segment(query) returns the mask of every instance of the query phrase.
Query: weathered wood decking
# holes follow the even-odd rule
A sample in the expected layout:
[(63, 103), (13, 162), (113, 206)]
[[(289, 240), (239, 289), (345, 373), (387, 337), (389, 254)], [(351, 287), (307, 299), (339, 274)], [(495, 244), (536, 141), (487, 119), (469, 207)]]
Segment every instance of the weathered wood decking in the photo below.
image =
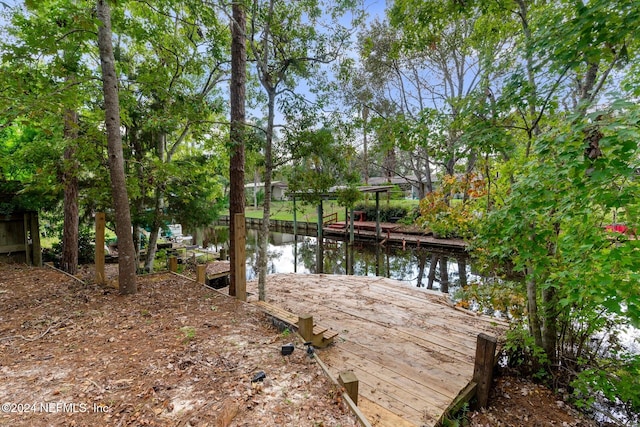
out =
[[(428, 426), (435, 425), (453, 401), (472, 379), (477, 335), (482, 332), (501, 338), (507, 324), (490, 318), (477, 315), (452, 307), (441, 293), (414, 288), (393, 280), (378, 277), (279, 274), (267, 276), (267, 301), (298, 315), (311, 314), (315, 320), (339, 332), (333, 345), (318, 354), (336, 377), (343, 371), (352, 370), (360, 381), (358, 406), (374, 426)], [(256, 282), (247, 283), (248, 292), (256, 292)]]
[[(399, 225), (390, 223), (380, 223), (380, 236), (379, 241), (387, 243), (392, 243), (398, 245), (404, 245), (434, 247), (446, 249), (463, 251), (467, 249), (467, 243), (461, 239), (453, 238), (443, 239), (424, 234), (412, 234), (404, 233), (398, 230)], [(375, 222), (367, 221), (354, 221), (354, 237), (358, 240), (378, 240)], [(345, 239), (349, 237), (349, 229), (344, 222), (337, 222), (323, 228), (323, 234), (327, 237), (338, 237)]]

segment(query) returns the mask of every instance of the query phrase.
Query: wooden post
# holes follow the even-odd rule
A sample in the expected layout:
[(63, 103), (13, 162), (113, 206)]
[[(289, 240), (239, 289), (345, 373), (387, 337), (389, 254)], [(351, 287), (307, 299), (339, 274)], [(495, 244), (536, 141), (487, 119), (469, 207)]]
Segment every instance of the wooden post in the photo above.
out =
[(303, 315), (299, 316), (298, 323), (298, 331), (305, 341), (311, 341), (313, 337), (313, 317), (307, 313)]
[(23, 213), (23, 232), (25, 257), (25, 261), (27, 265), (31, 265), (32, 261), (29, 243), (29, 239), (30, 221), (28, 213)]
[(293, 227), (294, 237), (294, 241), (297, 242), (297, 218), (296, 199), (294, 195), (292, 199), (293, 203)]
[(443, 254), (440, 257), (440, 291), (443, 293), (449, 293), (449, 289), (448, 266), (448, 257)]
[(38, 214), (34, 212), (30, 214), (30, 232), (32, 243), (32, 255), (33, 265), (40, 267), (42, 266), (42, 252), (40, 240), (40, 236)]
[(459, 255), (457, 259), (460, 284), (463, 288), (467, 286), (467, 282), (466, 261), (464, 257), (465, 256)]
[(317, 209), (317, 217), (318, 215), (317, 224), (317, 237), (316, 260), (316, 273), (323, 273), (324, 271), (323, 234), (323, 201), (324, 200), (320, 199)]
[(172, 272), (177, 272), (177, 265), (178, 267), (177, 257), (175, 256), (170, 256), (169, 259), (169, 270)]
[(379, 192), (375, 192), (376, 198), (376, 236), (377, 240), (380, 240), (380, 230), (381, 232), (380, 223), (380, 218), (379, 197)]
[(196, 268), (196, 279), (197, 283), (202, 284), (206, 283), (205, 282), (206, 270), (206, 265), (197, 265)]
[(242, 301), (246, 301), (247, 297), (246, 292), (246, 234), (245, 215), (241, 213), (234, 214), (235, 240), (235, 257), (233, 261), (234, 265), (230, 267), (233, 268), (235, 273), (235, 294), (236, 298)]
[(104, 212), (97, 212), (95, 219), (95, 282), (98, 284), (106, 284), (105, 269), (105, 234), (106, 220)]
[(321, 241), (323, 237), (323, 202), (321, 198), (317, 207), (317, 237), (318, 241)]
[(483, 333), (480, 333), (477, 337), (477, 343), (475, 361), (473, 380), (477, 385), (476, 395), (479, 409), (487, 406), (492, 380), (494, 366), (495, 352), (497, 344), (496, 338)]
[(436, 269), (439, 259), (439, 255), (435, 253), (432, 253), (430, 261), (428, 277), (428, 280), (427, 289), (433, 289), (433, 284), (435, 280)]
[(339, 374), (338, 382), (344, 387), (346, 392), (354, 403), (357, 405), (358, 393), (358, 386), (359, 382), (355, 374), (351, 371), (346, 371)]
[(349, 241), (352, 245), (354, 241), (354, 211), (353, 207), (351, 207), (350, 211), (350, 215), (349, 234)]

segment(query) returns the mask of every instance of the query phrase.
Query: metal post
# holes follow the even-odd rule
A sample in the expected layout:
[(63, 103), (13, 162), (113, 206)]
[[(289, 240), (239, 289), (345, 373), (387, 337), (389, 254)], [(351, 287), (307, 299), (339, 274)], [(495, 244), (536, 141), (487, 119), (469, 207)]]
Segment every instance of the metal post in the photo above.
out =
[(380, 240), (380, 235), (381, 231), (380, 224), (380, 220), (379, 199), (379, 192), (376, 192), (376, 234), (377, 240)]
[(349, 236), (349, 240), (350, 244), (353, 244), (354, 240), (354, 211), (353, 207), (351, 207), (350, 214), (350, 223)]

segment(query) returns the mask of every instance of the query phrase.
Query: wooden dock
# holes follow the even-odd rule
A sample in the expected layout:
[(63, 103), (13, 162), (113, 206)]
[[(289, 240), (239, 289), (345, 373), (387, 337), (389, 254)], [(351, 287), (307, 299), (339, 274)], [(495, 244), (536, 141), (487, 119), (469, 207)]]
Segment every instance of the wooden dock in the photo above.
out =
[[(414, 233), (410, 234), (401, 232), (398, 224), (384, 223), (380, 223), (380, 238), (378, 239), (375, 222), (367, 221), (354, 221), (354, 238), (357, 240), (373, 241), (378, 240), (384, 243), (391, 243), (397, 245), (407, 245), (419, 247), (435, 247), (450, 250), (454, 250), (465, 251), (468, 245), (464, 240), (455, 238), (446, 239), (433, 237), (432, 235)], [(345, 228), (345, 222), (337, 222), (323, 228), (323, 235), (326, 237), (339, 237), (346, 240), (349, 236), (349, 227)]]
[[(299, 315), (310, 314), (317, 321), (339, 333), (332, 346), (319, 351), (319, 355), (336, 378), (344, 371), (353, 371), (359, 381), (358, 406), (372, 425), (394, 427), (435, 425), (457, 397), (470, 383), (473, 377), (477, 335), (481, 332), (501, 339), (507, 326), (505, 322), (452, 307), (445, 294), (411, 287), (391, 279), (375, 277), (316, 275), (278, 274), (267, 276), (267, 302)], [(253, 294), (248, 301), (256, 300), (257, 282), (249, 282), (246, 289)]]

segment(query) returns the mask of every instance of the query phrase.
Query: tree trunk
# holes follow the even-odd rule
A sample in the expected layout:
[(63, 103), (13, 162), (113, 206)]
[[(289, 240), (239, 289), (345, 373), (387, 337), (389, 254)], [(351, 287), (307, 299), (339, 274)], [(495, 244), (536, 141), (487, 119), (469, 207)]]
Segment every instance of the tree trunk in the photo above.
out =
[(105, 121), (107, 137), (112, 196), (115, 213), (116, 233), (118, 240), (119, 290), (122, 295), (137, 293), (135, 255), (135, 250), (133, 245), (130, 210), (124, 168), (124, 162), (120, 129), (118, 87), (112, 43), (111, 16), (107, 0), (97, 0), (96, 10), (98, 18), (101, 22), (98, 31), (98, 42), (103, 80), (103, 88), (105, 108)]
[(527, 72), (527, 76), (529, 87), (528, 103), (529, 115), (529, 122), (532, 128), (528, 130), (529, 137), (526, 148), (525, 157), (529, 157), (533, 141), (532, 136), (540, 134), (540, 129), (536, 120), (537, 114), (537, 87), (535, 78), (534, 61), (531, 53), (532, 35), (529, 25), (528, 7), (525, 0), (515, 0), (518, 7), (518, 13), (520, 17), (524, 36), (525, 46), (524, 52), (525, 58), (525, 64)]
[[(425, 169), (426, 179), (426, 192), (430, 193), (434, 191), (432, 179), (431, 174), (431, 169), (429, 157), (427, 152)], [(426, 196), (424, 187), (420, 184), (420, 200), (421, 200)]]
[(423, 280), (426, 263), (427, 254), (428, 253), (424, 250), (417, 249), (417, 257), (419, 262), (418, 266), (418, 270), (417, 287), (422, 287), (422, 280)]
[(363, 152), (364, 170), (363, 177), (366, 186), (369, 182), (369, 166), (368, 153), (367, 130), (367, 123), (368, 115), (369, 111), (367, 106), (363, 106), (362, 112), (363, 126)]
[(254, 171), (254, 182), (253, 201), (254, 209), (258, 210), (257, 209), (258, 203), (258, 199), (257, 195), (258, 191), (258, 171), (257, 167)]
[[(154, 195), (154, 210), (152, 218), (151, 229), (144, 269), (148, 274), (154, 272), (154, 263), (157, 250), (157, 244), (160, 232), (160, 228), (164, 225), (164, 209), (165, 205), (164, 200), (164, 183), (160, 182), (155, 182)], [(163, 132), (157, 133), (153, 133), (152, 140), (155, 145), (156, 156), (161, 163), (165, 163), (165, 146), (166, 136)], [(166, 163), (170, 163), (171, 159), (171, 154), (167, 153)]]
[(64, 123), (64, 135), (66, 146), (63, 157), (64, 159), (63, 165), (64, 203), (63, 252), (62, 250), (61, 269), (66, 272), (73, 275), (77, 273), (79, 245), (79, 236), (78, 189), (78, 180), (77, 175), (78, 165), (76, 159), (76, 155), (78, 132), (78, 112), (69, 110), (65, 112)]
[(534, 339), (535, 344), (540, 347), (543, 347), (542, 336), (538, 313), (537, 294), (537, 284), (535, 279), (532, 275), (532, 268), (528, 266), (527, 271), (526, 287), (527, 293), (527, 304), (529, 328), (530, 334)]
[(137, 268), (140, 265), (142, 244), (141, 239), (142, 230), (146, 224), (141, 224), (140, 218), (145, 217), (144, 212), (145, 208), (144, 199), (144, 195), (146, 195), (146, 183), (147, 179), (143, 164), (145, 153), (140, 138), (138, 138), (139, 129), (135, 125), (126, 129), (126, 135), (128, 135), (130, 145), (132, 149), (135, 162), (135, 169), (138, 183), (139, 195), (132, 203), (132, 220), (135, 232), (133, 238), (136, 257), (135, 264)]
[(160, 232), (160, 228), (162, 227), (162, 212), (164, 205), (164, 200), (162, 196), (162, 190), (159, 188), (155, 188), (155, 204), (153, 217), (145, 262), (144, 270), (148, 273), (153, 273), (155, 257), (157, 252), (157, 244)]
[(396, 153), (394, 147), (385, 152), (385, 156), (384, 158), (383, 165), (385, 172), (385, 176), (389, 182), (395, 176), (396, 172), (397, 161), (396, 157)]
[(444, 293), (449, 293), (449, 288), (448, 265), (448, 257), (441, 255), (440, 258), (440, 291)]
[(557, 349), (558, 317), (556, 291), (554, 287), (548, 287), (542, 290), (543, 306), (543, 317), (542, 340), (543, 347), (551, 364), (555, 364), (557, 359)]
[(434, 252), (431, 256), (429, 268), (428, 279), (427, 289), (433, 289), (433, 284), (435, 280), (436, 269), (439, 258), (440, 257), (436, 254)]
[(468, 283), (467, 282), (466, 261), (466, 260), (463, 256), (459, 256), (457, 259), (460, 284), (462, 287), (466, 287)]
[[(232, 19), (231, 28), (232, 32), (231, 61), (230, 109), (231, 124), (230, 131), (231, 148), (230, 169), (230, 245), (229, 252), (231, 266), (236, 264), (236, 244), (234, 220), (235, 214), (244, 212), (245, 201), (244, 188), (245, 147), (244, 142), (245, 102), (246, 68), (246, 43), (245, 39), (246, 19), (243, 7), (239, 2), (234, 2), (232, 8)], [(229, 295), (236, 296), (236, 271), (231, 267), (230, 277)]]
[(469, 154), (466, 170), (466, 182), (463, 195), (463, 201), (466, 202), (469, 200), (469, 190), (471, 182), (470, 181), (470, 177), (473, 172), (475, 165), (477, 161), (477, 150), (472, 149)]
[(263, 219), (260, 232), (258, 260), (258, 286), (259, 300), (264, 302), (266, 295), (265, 288), (268, 257), (267, 252), (269, 240), (269, 231), (271, 196), (271, 185), (273, 164), (272, 153), (273, 131), (275, 116), (275, 99), (276, 95), (275, 88), (266, 88), (268, 92), (268, 120), (266, 132), (266, 139), (264, 155), (265, 159), (264, 184)]

